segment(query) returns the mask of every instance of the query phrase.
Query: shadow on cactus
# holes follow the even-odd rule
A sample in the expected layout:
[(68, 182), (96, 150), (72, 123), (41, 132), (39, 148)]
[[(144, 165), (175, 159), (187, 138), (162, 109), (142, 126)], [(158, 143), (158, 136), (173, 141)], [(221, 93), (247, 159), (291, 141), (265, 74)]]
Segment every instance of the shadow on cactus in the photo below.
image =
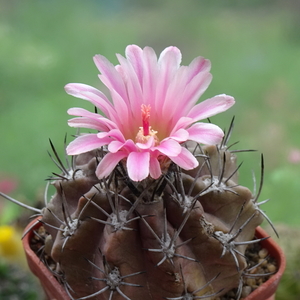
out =
[[(175, 46), (165, 49), (157, 60), (154, 51), (148, 47), (141, 49), (136, 46), (127, 46), (126, 59), (118, 55), (120, 65), (115, 67), (102, 56), (95, 56), (95, 62), (101, 73), (100, 78), (110, 91), (112, 102), (98, 90), (82, 84), (70, 84), (65, 87), (68, 93), (91, 102), (103, 112), (104, 116), (78, 108), (69, 109), (69, 113), (78, 117), (69, 121), (69, 126), (94, 129), (98, 132), (79, 135), (66, 148), (66, 161), (62, 162), (51, 142), (52, 153), (51, 157), (61, 172), (52, 174), (48, 182), (55, 187), (56, 192), (49, 201), (45, 195), (45, 207), (41, 210), (33, 209), (40, 217), (37, 222), (41, 222), (46, 232), (44, 245), (40, 250), (41, 258), (58, 280), (62, 283), (71, 299), (127, 299), (134, 300), (167, 299), (171, 300), (214, 299), (236, 288), (236, 299), (240, 299), (244, 279), (253, 276), (245, 254), (247, 247), (263, 240), (254, 238), (256, 227), (262, 223), (264, 217), (272, 224), (260, 207), (266, 201), (258, 202), (263, 182), (263, 156), (260, 185), (256, 194), (238, 184), (238, 171), (241, 165), (236, 165), (236, 152), (249, 150), (232, 150), (228, 143), (234, 124), (233, 119), (226, 134), (214, 124), (197, 122), (226, 110), (234, 104), (233, 97), (221, 94), (196, 105), (197, 100), (207, 87), (211, 79), (210, 62), (200, 57), (195, 59), (188, 67), (180, 66), (181, 54)], [(29, 207), (1, 193), (5, 197), (25, 207)], [(51, 264), (44, 259), (45, 255), (51, 258)], [(265, 277), (271, 274), (257, 274)]]

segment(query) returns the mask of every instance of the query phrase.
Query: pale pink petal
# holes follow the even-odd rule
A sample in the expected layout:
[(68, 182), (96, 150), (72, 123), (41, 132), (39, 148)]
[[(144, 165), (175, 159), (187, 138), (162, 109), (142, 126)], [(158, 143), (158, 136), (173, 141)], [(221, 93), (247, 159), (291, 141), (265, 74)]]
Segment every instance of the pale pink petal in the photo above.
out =
[(111, 117), (115, 116), (115, 110), (111, 103), (110, 102), (104, 94), (98, 90), (90, 86), (84, 84), (74, 83), (70, 83), (65, 86), (65, 89), (68, 94), (81, 99), (90, 101), (90, 102), (101, 110), (106, 116)]
[(126, 85), (129, 103), (125, 102), (118, 93), (111, 91), (111, 95), (119, 117), (119, 125), (123, 132), (127, 136), (131, 136), (131, 133), (137, 131), (135, 130), (141, 126), (141, 121), (139, 117), (141, 114), (141, 106), (143, 102), (143, 96), (140, 84), (134, 71), (132, 67), (122, 55), (117, 55), (121, 65), (116, 66), (117, 71), (123, 76), (124, 82), (126, 82)]
[(207, 144), (219, 144), (221, 141), (224, 135), (224, 133), (221, 128), (213, 124), (207, 123), (198, 123), (194, 124), (189, 128), (187, 130), (189, 134), (189, 140), (192, 140), (198, 143)]
[(210, 73), (206, 73), (202, 72), (202, 73), (197, 74), (187, 85), (185, 90), (181, 101), (180, 100), (182, 113), (185, 114), (192, 108), (201, 96), (206, 90), (211, 82), (212, 78), (212, 76)]
[(117, 128), (117, 125), (113, 121), (108, 118), (98, 114), (99, 113), (93, 113), (85, 109), (75, 107), (73, 108), (68, 109), (67, 113), (70, 115), (77, 116), (85, 117), (96, 120), (101, 120), (101, 122), (105, 123), (109, 128), (114, 129), (112, 128)]
[(188, 68), (188, 72), (187, 76), (188, 78), (188, 82), (190, 82), (194, 77), (195, 76), (200, 73), (206, 73), (210, 72), (211, 64), (209, 60), (204, 58), (200, 56), (193, 59), (193, 61), (189, 64)]
[(136, 145), (139, 149), (144, 150), (148, 149), (154, 146), (154, 137), (152, 136), (150, 136), (148, 140), (147, 139), (146, 143), (136, 143)]
[(155, 106), (156, 85), (157, 83), (158, 71), (157, 58), (156, 54), (153, 49), (149, 47), (145, 47), (143, 51), (143, 67), (144, 71), (143, 80), (143, 85), (142, 85), (144, 101), (145, 104), (150, 104), (153, 109), (153, 115), (155, 116), (156, 111), (160, 109)]
[(123, 152), (125, 152), (129, 153), (137, 150), (136, 144), (131, 140), (126, 140), (125, 142), (119, 141), (112, 141), (108, 146), (108, 148), (109, 152), (113, 152), (114, 153), (122, 149)]
[(199, 163), (195, 157), (190, 151), (183, 147), (181, 149), (181, 153), (178, 155), (173, 157), (169, 157), (173, 162), (183, 169), (188, 170), (194, 169), (194, 168), (198, 166)]
[[(197, 57), (189, 66), (181, 66), (176, 73), (176, 75), (170, 84), (168, 88), (168, 92), (164, 101), (163, 110), (165, 114), (167, 113), (172, 115), (175, 114), (175, 118), (179, 118), (187, 113), (195, 104), (199, 98), (205, 91), (209, 85), (211, 81), (212, 77), (209, 72), (210, 68), (210, 62), (201, 57)], [(173, 99), (181, 99), (177, 101)]]
[(144, 179), (149, 175), (149, 171), (150, 153), (148, 152), (132, 152), (128, 155), (127, 162), (127, 166), (128, 176), (134, 181), (140, 181)]
[(175, 47), (167, 47), (161, 54), (158, 60), (158, 64), (160, 69), (157, 82), (158, 83), (156, 89), (156, 103), (155, 108), (159, 107), (159, 105), (163, 104), (168, 90), (168, 87), (171, 81), (180, 65), (181, 59), (181, 53), (179, 49)]
[(188, 117), (192, 118), (194, 122), (204, 119), (225, 111), (231, 107), (235, 102), (234, 98), (230, 96), (223, 94), (222, 95), (218, 95), (202, 102), (193, 107), (186, 117)]
[(126, 88), (122, 77), (117, 71), (114, 65), (105, 58), (104, 56), (100, 55), (95, 55), (94, 57), (94, 61), (97, 67), (101, 74), (102, 75), (99, 75), (100, 80), (107, 86), (110, 91), (114, 91), (117, 93), (124, 99), (126, 103), (128, 103), (127, 98)]
[(95, 120), (83, 117), (79, 117), (81, 118), (75, 118), (71, 119), (68, 121), (68, 125), (71, 127), (78, 128), (85, 128), (94, 129), (100, 131), (108, 131), (109, 129), (108, 127), (97, 120)]
[(66, 150), (68, 155), (77, 155), (81, 153), (83, 153), (102, 147), (103, 145), (107, 145), (111, 140), (112, 139), (108, 138), (99, 139), (96, 134), (86, 134), (78, 137), (67, 146)]
[(174, 134), (179, 130), (183, 128), (184, 129), (189, 126), (193, 123), (193, 120), (191, 118), (185, 117), (181, 117), (177, 122), (172, 129), (171, 133), (169, 134), (172, 136)]
[(124, 146), (124, 142), (117, 141), (113, 141), (109, 143), (108, 147), (108, 151), (112, 153), (116, 153), (117, 152)]
[(93, 119), (97, 119), (101, 116), (99, 114), (95, 113), (93, 113), (85, 109), (81, 108), (74, 107), (69, 109), (68, 108), (67, 113), (70, 115), (86, 117)]
[[(143, 49), (135, 45), (128, 45), (125, 52), (126, 53), (126, 57), (128, 61), (132, 66), (135, 71), (137, 77), (139, 81), (139, 86), (141, 87), (142, 95), (138, 100), (138, 104), (142, 100), (144, 104), (150, 104), (154, 109), (156, 85), (157, 73), (157, 58), (156, 54), (152, 48), (146, 47)], [(133, 89), (133, 87), (130, 87), (130, 84), (128, 84), (128, 88)]]
[(174, 69), (178, 69), (180, 65), (182, 57), (180, 50), (176, 47), (172, 46), (168, 46), (170, 47), (165, 48), (161, 53), (158, 60), (158, 64), (160, 65), (162, 69), (168, 69), (172, 70)]
[(136, 74), (139, 81), (140, 86), (144, 85), (143, 84), (143, 75), (144, 71), (143, 66), (143, 50), (139, 47), (136, 45), (131, 45), (127, 46), (125, 51), (126, 57), (129, 62), (132, 66), (135, 71)]
[[(160, 119), (162, 116), (166, 119), (166, 123), (167, 122), (173, 118), (177, 119), (181, 116), (182, 110), (178, 108), (183, 105), (182, 104), (183, 95), (186, 85), (186, 78), (187, 68), (186, 66), (182, 66), (177, 70), (176, 71), (174, 76), (171, 80), (168, 85), (167, 93), (166, 94), (161, 102), (163, 104), (161, 110), (160, 108), (161, 114)], [(175, 102), (174, 99), (179, 99)]]
[(101, 132), (97, 133), (97, 137), (101, 139), (104, 138), (108, 137), (112, 139), (117, 140), (123, 143), (126, 141), (121, 131), (117, 129), (113, 129), (108, 132)]
[(170, 138), (177, 141), (178, 142), (183, 142), (187, 141), (189, 137), (189, 132), (188, 134), (187, 130), (180, 128), (182, 129), (180, 129), (175, 132), (171, 134), (170, 133)]
[[(85, 117), (86, 119), (90, 119), (94, 121), (99, 123), (99, 126), (102, 126), (103, 128), (107, 128), (103, 131), (106, 131), (117, 128), (117, 126), (114, 122), (107, 118), (103, 117), (102, 116), (98, 114), (92, 113), (84, 109), (78, 108), (72, 108), (68, 110), (68, 114), (72, 115), (77, 116)], [(71, 126), (73, 118), (72, 120), (69, 120), (69, 125)], [(79, 118), (74, 118), (77, 119)]]
[[(143, 95), (142, 88), (141, 84), (133, 67), (123, 56), (119, 55), (117, 55), (120, 65), (116, 67), (117, 71), (123, 75), (124, 79), (126, 82), (127, 91), (129, 103), (125, 104), (130, 107), (131, 107), (131, 112), (133, 116), (138, 116), (141, 112), (141, 106), (143, 102)], [(116, 103), (115, 106), (117, 106)]]
[[(94, 122), (92, 122), (92, 124), (96, 124), (98, 123), (101, 127), (103, 131), (107, 131), (111, 129), (117, 128), (117, 125), (112, 121), (111, 120), (101, 116), (101, 115), (94, 113), (92, 113), (84, 109), (80, 108), (71, 108), (66, 112), (71, 115), (84, 117), (84, 120), (82, 117), (83, 122), (85, 123), (89, 122), (86, 120), (89, 119)], [(79, 122), (80, 118), (77, 118), (69, 120), (69, 125), (72, 127), (80, 127), (76, 125), (80, 123)], [(96, 129), (98, 128), (91, 127), (91, 129)], [(75, 121), (73, 123), (73, 120), (77, 120)]]
[(157, 146), (153, 148), (156, 150), (167, 156), (174, 156), (178, 155), (181, 151), (181, 147), (182, 148), (178, 142), (172, 139), (168, 139), (161, 141), (161, 143)]
[(149, 170), (150, 176), (155, 179), (156, 179), (160, 177), (162, 173), (160, 164), (157, 158), (157, 157), (150, 156)]
[(127, 153), (132, 152), (137, 150), (137, 146), (136, 145), (133, 141), (134, 140), (128, 139), (124, 144), (124, 152), (126, 149)]
[(127, 121), (129, 121), (129, 107), (124, 100), (115, 90), (111, 90), (111, 96), (113, 100), (115, 108), (117, 114), (116, 121), (117, 125), (120, 127), (126, 125), (124, 126), (131, 124)]
[(127, 156), (128, 155), (124, 152), (120, 151), (121, 152), (113, 153), (107, 153), (100, 162), (96, 169), (96, 176), (100, 179), (104, 178), (110, 175), (119, 162), (121, 160)]

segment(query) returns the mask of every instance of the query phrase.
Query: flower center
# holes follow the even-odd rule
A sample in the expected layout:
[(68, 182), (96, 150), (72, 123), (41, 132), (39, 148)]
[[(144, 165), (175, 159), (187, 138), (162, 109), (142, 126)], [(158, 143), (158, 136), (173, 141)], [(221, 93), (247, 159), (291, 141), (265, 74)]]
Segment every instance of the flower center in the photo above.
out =
[(158, 132), (152, 129), (151, 130), (150, 121), (150, 113), (151, 107), (152, 106), (143, 104), (141, 105), (142, 121), (142, 127), (140, 127), (138, 132), (136, 136), (136, 142), (145, 144), (149, 139), (150, 137), (154, 137), (154, 139), (155, 145), (159, 144), (159, 140), (156, 134)]

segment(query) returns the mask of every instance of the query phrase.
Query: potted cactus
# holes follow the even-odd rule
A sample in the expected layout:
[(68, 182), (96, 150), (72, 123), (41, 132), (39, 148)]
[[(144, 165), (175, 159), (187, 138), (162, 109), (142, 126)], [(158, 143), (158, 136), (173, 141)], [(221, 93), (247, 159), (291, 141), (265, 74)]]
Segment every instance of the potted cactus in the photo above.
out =
[[(45, 291), (50, 299), (104, 299), (159, 300), (223, 299), (223, 295), (235, 289), (235, 299), (244, 297), (243, 283), (245, 278), (271, 276), (284, 268), (284, 258), (274, 254), (283, 264), (264, 274), (253, 274), (253, 269), (264, 263), (264, 259), (251, 268), (246, 252), (255, 245), (261, 245), (268, 242), (268, 236), (256, 230), (265, 217), (271, 222), (259, 206), (264, 202), (258, 202), (262, 181), (256, 195), (238, 183), (237, 152), (227, 144), (233, 127), (233, 121), (226, 134), (216, 125), (199, 121), (224, 111), (234, 104), (233, 97), (222, 94), (196, 104), (197, 100), (206, 89), (211, 81), (210, 62), (202, 57), (195, 58), (189, 66), (181, 66), (181, 53), (177, 47), (167, 47), (157, 59), (153, 48), (131, 45), (126, 48), (126, 58), (117, 55), (120, 65), (114, 66), (104, 56), (96, 55), (94, 61), (101, 74), (99, 78), (109, 89), (112, 101), (97, 89), (83, 84), (68, 84), (65, 88), (68, 94), (91, 102), (102, 114), (90, 112), (81, 108), (71, 108), (67, 113), (77, 116), (69, 121), (70, 127), (87, 128), (96, 131), (78, 135), (66, 148), (67, 159), (64, 164), (51, 142), (53, 153), (51, 157), (61, 171), (48, 178), (57, 191), (42, 209), (34, 209), (40, 216), (29, 225), (25, 232), (24, 247), (30, 244), (32, 249), (27, 250), (29, 265), (41, 281), (55, 279), (45, 284)], [(272, 296), (274, 288), (265, 294), (263, 299)], [(33, 261), (38, 255), (43, 262)], [(263, 158), (261, 175), (263, 179)], [(37, 265), (41, 271), (34, 270)]]

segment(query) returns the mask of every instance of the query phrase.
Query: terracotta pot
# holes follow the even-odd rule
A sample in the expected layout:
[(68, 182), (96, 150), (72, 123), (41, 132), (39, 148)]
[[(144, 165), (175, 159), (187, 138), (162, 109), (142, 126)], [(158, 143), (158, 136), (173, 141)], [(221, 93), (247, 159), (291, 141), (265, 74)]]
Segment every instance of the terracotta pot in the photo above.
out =
[(30, 247), (30, 241), (34, 234), (33, 230), (37, 230), (42, 224), (37, 220), (40, 218), (36, 218), (26, 226), (24, 233), (32, 227), (30, 232), (24, 236), (23, 241), (23, 248), (24, 248), (28, 264), (29, 267), (33, 274), (38, 277), (44, 290), (48, 300), (70, 300), (70, 298), (63, 287), (56, 279), (36, 254)]
[[(275, 258), (277, 262), (278, 266), (278, 270), (276, 274), (275, 274), (267, 281), (245, 298), (244, 300), (275, 300), (275, 293), (286, 266), (286, 262), (284, 254), (282, 250), (278, 245), (271, 237), (261, 242), (262, 247), (266, 248), (269, 252), (270, 256)], [(261, 238), (269, 236), (267, 232), (266, 232), (260, 227), (256, 227), (256, 237)]]
[[(33, 230), (36, 230), (42, 225), (35, 219), (26, 227), (25, 232), (32, 227), (32, 229), (23, 239), (23, 245), (30, 270), (38, 277), (42, 285), (49, 300), (70, 300), (70, 299), (65, 290), (32, 250), (29, 243), (33, 235)], [(283, 252), (271, 237), (261, 242), (262, 246), (267, 249), (271, 256), (276, 259), (279, 268), (277, 273), (275, 274), (267, 281), (249, 295), (244, 300), (275, 300), (275, 293), (285, 268), (286, 264), (285, 258)], [(256, 237), (260, 238), (269, 236), (260, 226), (256, 230)]]

